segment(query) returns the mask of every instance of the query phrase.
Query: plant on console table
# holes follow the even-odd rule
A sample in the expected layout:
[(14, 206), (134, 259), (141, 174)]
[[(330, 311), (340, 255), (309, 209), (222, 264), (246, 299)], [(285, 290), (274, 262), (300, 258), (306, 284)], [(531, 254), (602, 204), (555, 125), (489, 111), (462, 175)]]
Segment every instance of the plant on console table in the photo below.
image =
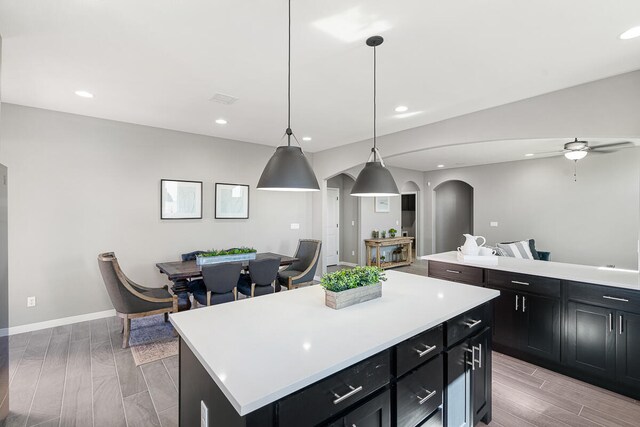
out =
[(197, 255), (196, 260), (196, 264), (200, 266), (202, 265), (215, 264), (225, 262), (239, 261), (252, 260), (256, 258), (257, 249), (245, 247), (241, 247), (239, 248), (234, 248), (223, 250), (210, 250)]
[(382, 282), (386, 280), (384, 270), (376, 267), (368, 266), (366, 267), (356, 267), (352, 269), (341, 270), (323, 275), (320, 284), (325, 290), (325, 304), (334, 309), (339, 309), (370, 300), (381, 297), (382, 293)]
[(397, 230), (393, 228), (392, 228), (388, 230), (389, 234), (389, 235), (391, 238), (395, 238), (396, 234), (397, 234)]

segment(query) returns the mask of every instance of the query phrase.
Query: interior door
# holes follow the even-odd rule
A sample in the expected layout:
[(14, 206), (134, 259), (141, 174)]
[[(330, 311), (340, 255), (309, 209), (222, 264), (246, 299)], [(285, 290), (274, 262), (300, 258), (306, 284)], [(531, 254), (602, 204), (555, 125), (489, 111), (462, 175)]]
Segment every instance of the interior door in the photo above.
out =
[(340, 223), (340, 191), (336, 188), (327, 188), (327, 215), (326, 236), (325, 265), (330, 266), (338, 264), (339, 260), (339, 245)]
[(617, 312), (616, 333), (616, 359), (617, 357), (616, 370), (617, 378), (618, 382), (623, 383), (636, 388), (640, 388), (640, 315), (624, 312)]

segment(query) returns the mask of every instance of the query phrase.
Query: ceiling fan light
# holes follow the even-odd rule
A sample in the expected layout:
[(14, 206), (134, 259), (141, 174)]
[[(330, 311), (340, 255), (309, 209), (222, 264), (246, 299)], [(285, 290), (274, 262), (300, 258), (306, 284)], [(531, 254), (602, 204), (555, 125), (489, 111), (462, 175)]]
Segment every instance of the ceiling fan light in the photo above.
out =
[(304, 155), (301, 148), (296, 146), (279, 146), (265, 167), (258, 183), (257, 188), (261, 190), (280, 191), (320, 191), (318, 182), (311, 166), (308, 160)]
[(364, 169), (360, 171), (350, 194), (359, 197), (372, 197), (395, 196), (399, 196), (399, 191), (395, 182), (389, 170), (378, 161), (366, 162)]
[(576, 160), (574, 161), (580, 160), (587, 156), (588, 152), (584, 150), (575, 150), (571, 151), (568, 151), (564, 153), (564, 155), (567, 159), (572, 160)]

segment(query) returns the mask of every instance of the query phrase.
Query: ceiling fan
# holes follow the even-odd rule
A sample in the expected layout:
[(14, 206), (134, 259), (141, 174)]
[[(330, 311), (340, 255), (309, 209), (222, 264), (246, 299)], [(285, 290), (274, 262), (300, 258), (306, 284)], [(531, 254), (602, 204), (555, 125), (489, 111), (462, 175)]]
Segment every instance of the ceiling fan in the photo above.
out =
[(590, 147), (588, 141), (575, 139), (575, 140), (564, 144), (564, 149), (561, 151), (567, 159), (577, 161), (584, 158), (589, 152), (598, 153), (611, 153), (616, 151), (616, 149), (634, 145), (631, 141), (624, 141), (616, 142)]

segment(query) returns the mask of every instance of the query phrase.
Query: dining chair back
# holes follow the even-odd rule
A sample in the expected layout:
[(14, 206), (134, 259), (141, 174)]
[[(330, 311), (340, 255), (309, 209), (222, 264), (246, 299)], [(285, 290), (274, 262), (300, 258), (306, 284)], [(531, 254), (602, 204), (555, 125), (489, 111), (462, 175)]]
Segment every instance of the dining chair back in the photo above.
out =
[(253, 260), (249, 261), (249, 275), (245, 275), (239, 282), (238, 287), (239, 292), (249, 297), (259, 296), (274, 293), (276, 289), (271, 285), (276, 281), (281, 262), (281, 258), (267, 258), (259, 260)]
[(237, 285), (242, 269), (242, 263), (233, 262), (224, 263), (202, 266), (202, 275), (206, 289), (205, 303), (201, 300), (199, 291), (193, 295), (197, 298), (199, 303), (207, 305), (212, 305), (237, 300)]
[(287, 287), (289, 289), (293, 289), (313, 283), (315, 273), (319, 260), (322, 243), (320, 240), (306, 239), (300, 239), (295, 256), (298, 260), (283, 270), (279, 272), (278, 278), (280, 285)]

